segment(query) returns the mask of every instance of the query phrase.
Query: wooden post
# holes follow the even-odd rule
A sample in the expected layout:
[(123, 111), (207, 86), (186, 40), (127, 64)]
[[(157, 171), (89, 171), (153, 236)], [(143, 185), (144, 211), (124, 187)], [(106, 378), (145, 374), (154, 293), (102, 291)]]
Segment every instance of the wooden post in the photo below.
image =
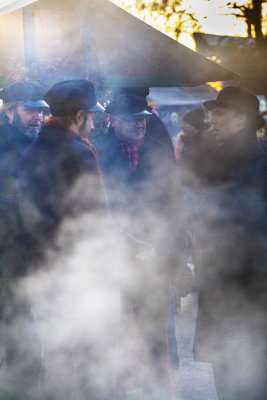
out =
[(32, 6), (27, 6), (22, 8), (23, 18), (24, 41), (25, 66), (26, 66), (31, 70), (33, 65), (36, 61), (36, 45), (35, 40), (36, 42), (35, 30), (34, 7)]

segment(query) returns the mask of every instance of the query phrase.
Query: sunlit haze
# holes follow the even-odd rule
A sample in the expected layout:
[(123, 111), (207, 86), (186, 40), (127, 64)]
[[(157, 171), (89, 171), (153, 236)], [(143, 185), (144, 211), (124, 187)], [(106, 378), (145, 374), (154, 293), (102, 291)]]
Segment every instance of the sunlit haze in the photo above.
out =
[[(189, 12), (194, 12), (196, 18), (199, 22), (200, 27), (200, 31), (205, 33), (219, 35), (239, 36), (246, 37), (247, 35), (247, 26), (244, 20), (238, 18), (231, 14), (238, 11), (229, 9), (226, 0), (214, 0), (210, 1), (202, 0), (183, 0), (181, 9), (185, 9)], [(137, 10), (135, 0), (112, 0), (112, 2), (125, 9), (137, 17), (175, 39), (177, 39), (174, 32), (172, 32), (172, 28), (175, 24), (177, 20), (177, 16), (172, 16), (167, 25), (165, 19), (161, 14), (160, 16), (155, 12), (151, 13), (147, 10)], [(185, 21), (183, 25), (183, 33), (179, 36), (178, 41), (183, 44), (192, 49), (195, 50), (195, 43), (192, 37), (193, 30), (189, 21)], [(263, 16), (267, 16), (267, 4), (263, 4)], [(243, 0), (236, 0), (237, 5), (242, 5), (248, 3)], [(143, 0), (142, 3), (149, 5), (154, 1), (152, 0)], [(263, 32), (266, 33), (266, 26)]]

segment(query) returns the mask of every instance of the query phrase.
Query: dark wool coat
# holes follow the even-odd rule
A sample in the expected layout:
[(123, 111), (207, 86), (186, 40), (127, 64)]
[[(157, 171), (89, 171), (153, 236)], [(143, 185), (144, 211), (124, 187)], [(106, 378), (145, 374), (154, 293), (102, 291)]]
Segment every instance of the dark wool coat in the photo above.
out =
[(203, 185), (208, 178), (209, 171), (210, 167), (210, 161), (211, 155), (215, 150), (217, 146), (217, 141), (216, 143), (214, 132), (210, 130), (204, 130), (197, 133), (199, 134), (187, 143), (185, 135), (181, 136), (181, 138), (184, 143), (180, 156), (178, 160), (178, 167), (179, 175), (183, 184), (197, 191), (199, 187)]
[(136, 171), (131, 171), (127, 157), (121, 149), (120, 143), (113, 133), (113, 128), (108, 134), (94, 139), (94, 143), (98, 151), (100, 168), (103, 176), (111, 213), (117, 224), (131, 232), (135, 237), (152, 243), (160, 254), (169, 254), (173, 268), (177, 269), (177, 265), (184, 262), (185, 233), (184, 218), (181, 189), (177, 173), (176, 165), (172, 150), (167, 146), (146, 134), (144, 142), (139, 149), (139, 161)]
[(205, 210), (200, 220), (198, 235), (200, 253), (198, 269), (199, 285), (199, 307), (195, 339), (195, 355), (198, 360), (215, 361), (223, 357), (225, 350), (225, 341), (244, 336), (248, 337), (254, 332), (261, 337), (263, 332), (263, 311), (266, 305), (267, 226), (267, 214), (266, 210), (267, 192), (267, 157), (257, 145), (256, 136), (243, 132), (244, 141), (238, 145), (235, 139), (219, 147), (214, 156), (215, 164), (212, 172)]
[(18, 214), (16, 198), (16, 182), (19, 162), (24, 151), (33, 139), (25, 134), (21, 131), (8, 123), (6, 123), (0, 127), (0, 276), (9, 277), (15, 276), (19, 273), (22, 251), (19, 234), (20, 233), (18, 219)]
[[(180, 194), (173, 153), (169, 147), (146, 134), (144, 142), (139, 148), (139, 159), (136, 171), (131, 171), (128, 159), (121, 149), (120, 143), (111, 130), (106, 136), (95, 138), (94, 143), (99, 153), (99, 164), (103, 175), (111, 212), (118, 225), (131, 232), (137, 238), (152, 243), (157, 252), (155, 259), (144, 261), (139, 264), (136, 260), (127, 280), (129, 266), (125, 264), (125, 269), (122, 279), (122, 304), (127, 317), (133, 312), (140, 343), (144, 343), (148, 359), (151, 366), (151, 378), (139, 384), (145, 388), (151, 386), (150, 393), (156, 392), (160, 398), (160, 392), (169, 387), (165, 368), (166, 350), (166, 333), (168, 317), (169, 295), (169, 282), (176, 274), (183, 261), (184, 249), (183, 239), (185, 238)], [(144, 363), (141, 356), (136, 372), (142, 376)], [(177, 355), (174, 350), (174, 357), (177, 362)], [(127, 337), (127, 327), (125, 333)]]
[[(1, 383), (1, 393), (3, 398), (18, 398), (22, 392), (27, 397), (31, 397), (31, 391), (35, 391), (40, 371), (40, 347), (39, 338), (34, 325), (34, 320), (27, 299), (21, 293), (18, 300), (14, 291), (14, 284), (21, 275), (25, 265), (24, 258), (24, 247), (22, 243), (18, 209), (17, 205), (16, 184), (20, 159), (24, 151), (33, 139), (12, 125), (6, 123), (0, 127), (0, 310), (1, 338), (1, 345), (4, 349), (6, 368), (4, 380), (7, 385)], [(22, 364), (24, 368), (16, 368)], [(20, 332), (15, 328), (19, 325)], [(28, 323), (32, 329), (27, 329)]]
[(37, 259), (43, 256), (46, 248), (53, 245), (58, 229), (64, 219), (79, 216), (83, 213), (94, 212), (101, 208), (101, 204), (105, 203), (102, 184), (94, 151), (82, 138), (61, 126), (54, 124), (48, 124), (40, 131), (39, 136), (25, 152), (20, 163), (18, 184), (19, 192), (19, 205), (28, 257), (30, 255)]
[(99, 137), (94, 139), (94, 143), (98, 151), (99, 157), (99, 163), (104, 179), (111, 210), (115, 213), (117, 211), (124, 212), (133, 217), (138, 218), (139, 215), (149, 211), (162, 215), (171, 213), (171, 207), (179, 203), (179, 191), (175, 175), (175, 163), (172, 151), (162, 143), (146, 134), (144, 142), (139, 149), (139, 161), (136, 171), (131, 171), (127, 157), (123, 152), (117, 139), (114, 134), (110, 133), (108, 135)]

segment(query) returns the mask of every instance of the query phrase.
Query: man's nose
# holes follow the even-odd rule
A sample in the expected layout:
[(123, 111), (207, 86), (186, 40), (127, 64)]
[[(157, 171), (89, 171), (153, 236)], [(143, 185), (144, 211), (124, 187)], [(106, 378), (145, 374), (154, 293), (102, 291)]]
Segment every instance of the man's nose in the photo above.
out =
[(43, 119), (43, 111), (41, 110), (34, 110), (32, 114), (33, 118), (36, 119), (40, 120)]

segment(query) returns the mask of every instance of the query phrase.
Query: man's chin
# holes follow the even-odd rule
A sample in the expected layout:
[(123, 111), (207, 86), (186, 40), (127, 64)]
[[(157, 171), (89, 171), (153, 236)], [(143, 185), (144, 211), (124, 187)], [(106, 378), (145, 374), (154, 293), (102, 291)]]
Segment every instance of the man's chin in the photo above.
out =
[(41, 127), (39, 126), (41, 125), (31, 125), (33, 126), (29, 126), (28, 129), (29, 131), (33, 133), (37, 133), (39, 132)]
[(29, 136), (33, 136), (31, 137), (37, 136), (40, 130), (40, 126), (32, 126), (28, 127), (25, 131), (25, 134)]
[(133, 136), (134, 139), (138, 140), (142, 140), (144, 138), (145, 134), (145, 132), (136, 132)]

